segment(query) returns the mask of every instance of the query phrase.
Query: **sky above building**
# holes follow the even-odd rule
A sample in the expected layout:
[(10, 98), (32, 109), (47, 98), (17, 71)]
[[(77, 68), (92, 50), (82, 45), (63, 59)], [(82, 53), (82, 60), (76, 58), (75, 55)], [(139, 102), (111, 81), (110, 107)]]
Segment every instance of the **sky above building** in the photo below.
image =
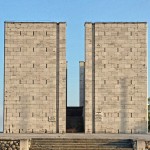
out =
[[(67, 44), (67, 49), (68, 73), (68, 106), (75, 106), (79, 105), (79, 61), (84, 60), (84, 23), (87, 22), (146, 22), (150, 23), (150, 0), (0, 0), (0, 132), (3, 128), (3, 89), (4, 81), (3, 83), (4, 75), (4, 21), (23, 21), (38, 22), (36, 21), (43, 22), (67, 22), (67, 41), (66, 46)], [(150, 96), (150, 89), (148, 92), (148, 96)], [(150, 66), (148, 71), (150, 75)], [(150, 40), (150, 38), (148, 38), (148, 43)], [(148, 84), (150, 85), (150, 78)], [(148, 63), (150, 64), (150, 59)]]

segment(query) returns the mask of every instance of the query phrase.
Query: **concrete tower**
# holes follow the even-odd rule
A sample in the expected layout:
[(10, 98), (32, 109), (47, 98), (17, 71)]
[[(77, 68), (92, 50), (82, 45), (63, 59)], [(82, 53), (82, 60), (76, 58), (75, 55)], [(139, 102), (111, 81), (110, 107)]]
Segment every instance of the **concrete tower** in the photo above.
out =
[(4, 133), (59, 133), (66, 132), (66, 34), (66, 23), (33, 22), (5, 22), (5, 82), (4, 93), (5, 97), (4, 102)]
[(85, 132), (88, 133), (147, 133), (147, 124), (148, 120), (147, 113), (147, 24), (144, 22), (135, 23), (135, 22), (120, 22), (116, 23), (86, 23), (85, 26), (85, 93)]

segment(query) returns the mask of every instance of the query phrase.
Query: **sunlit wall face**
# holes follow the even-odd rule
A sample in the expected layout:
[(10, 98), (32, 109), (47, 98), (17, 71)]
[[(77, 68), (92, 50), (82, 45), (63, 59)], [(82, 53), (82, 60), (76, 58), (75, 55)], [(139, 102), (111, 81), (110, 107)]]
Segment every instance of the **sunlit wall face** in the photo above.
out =
[(85, 41), (86, 45), (85, 72), (85, 132), (90, 133), (147, 133), (147, 112), (148, 114), (147, 107), (147, 23), (143, 22), (135, 23), (137, 22), (129, 22), (107, 23), (85, 23)]
[(33, 22), (5, 22), (5, 66), (4, 99), (4, 133), (58, 133), (65, 132), (66, 128), (66, 88), (66, 36), (65, 38), (66, 25), (65, 23)]

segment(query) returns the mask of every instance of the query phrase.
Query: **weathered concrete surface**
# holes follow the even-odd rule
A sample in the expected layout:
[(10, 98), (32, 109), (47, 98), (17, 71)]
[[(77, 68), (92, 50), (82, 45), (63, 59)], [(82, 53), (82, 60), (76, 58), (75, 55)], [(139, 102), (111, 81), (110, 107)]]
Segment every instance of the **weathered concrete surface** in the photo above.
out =
[(20, 150), (29, 150), (29, 140), (25, 139), (21, 139), (23, 140), (20, 140)]
[(143, 140), (137, 140), (137, 150), (145, 150), (145, 141)]
[(135, 23), (129, 22), (109, 23), (105, 22), (103, 23), (86, 23), (85, 26), (85, 133), (90, 133), (147, 133), (148, 129), (147, 102), (147, 24), (143, 22)]
[(43, 22), (39, 23), (33, 22), (6, 22), (5, 25), (5, 78), (4, 82), (5, 86), (4, 101), (4, 133), (59, 133), (66, 132), (66, 65), (66, 23), (53, 23)]

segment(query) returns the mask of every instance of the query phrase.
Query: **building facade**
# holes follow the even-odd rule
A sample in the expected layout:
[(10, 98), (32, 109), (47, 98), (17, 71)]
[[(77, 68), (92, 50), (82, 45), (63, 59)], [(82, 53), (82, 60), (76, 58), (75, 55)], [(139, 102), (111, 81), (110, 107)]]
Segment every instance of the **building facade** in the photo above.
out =
[(85, 133), (147, 133), (147, 123), (148, 125), (147, 108), (147, 24), (143, 22), (138, 23), (132, 22), (128, 23), (124, 22), (119, 22), (117, 23), (85, 23)]
[(66, 132), (66, 23), (35, 22), (5, 22), (5, 66), (4, 97), (4, 133), (61, 133)]
[[(85, 133), (147, 133), (148, 118), (147, 99), (147, 24), (144, 22), (121, 22), (111, 23), (85, 23), (85, 62), (80, 62), (80, 105), (83, 111), (82, 115), (83, 119), (82, 124), (84, 124)], [(67, 78), (66, 55), (66, 23), (34, 22), (5, 22), (5, 53), (4, 100), (4, 133), (66, 133), (66, 124)]]

